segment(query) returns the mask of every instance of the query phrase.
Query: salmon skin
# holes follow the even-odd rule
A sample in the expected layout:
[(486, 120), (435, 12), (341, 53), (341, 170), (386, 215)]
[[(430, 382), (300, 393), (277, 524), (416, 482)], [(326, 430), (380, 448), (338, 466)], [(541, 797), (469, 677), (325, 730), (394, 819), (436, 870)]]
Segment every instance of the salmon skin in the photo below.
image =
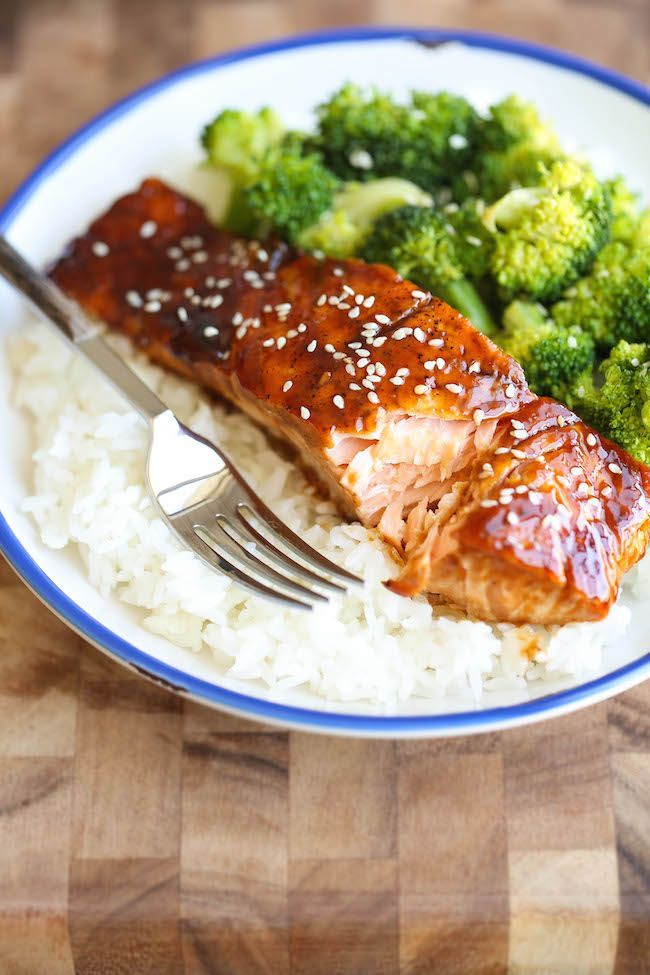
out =
[(70, 245), (50, 270), (51, 278), (91, 316), (126, 336), (153, 360), (229, 399), (272, 434), (288, 442), (348, 517), (356, 517), (392, 544), (404, 563), (400, 577), (388, 585), (407, 597), (424, 592), (484, 620), (550, 624), (602, 618), (615, 600), (623, 573), (644, 555), (650, 533), (650, 470), (581, 422), (568, 408), (530, 392), (520, 366), (451, 307), (404, 279), (386, 266), (297, 255), (280, 241), (245, 241), (213, 226), (200, 206), (157, 179), (148, 179), (133, 193), (119, 199)]

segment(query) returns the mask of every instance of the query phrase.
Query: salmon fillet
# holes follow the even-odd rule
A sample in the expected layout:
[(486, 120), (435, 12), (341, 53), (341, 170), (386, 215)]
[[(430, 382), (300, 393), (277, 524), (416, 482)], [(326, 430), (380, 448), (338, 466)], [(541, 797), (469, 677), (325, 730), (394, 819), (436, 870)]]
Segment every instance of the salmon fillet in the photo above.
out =
[(295, 255), (284, 243), (241, 240), (211, 225), (200, 206), (156, 179), (119, 200), (68, 247), (50, 271), (53, 280), (93, 317), (129, 337), (150, 358), (232, 401), (272, 434), (289, 443), (347, 516), (358, 518), (392, 544), (405, 566), (390, 588), (406, 596), (426, 592), (481, 619), (525, 623), (558, 623), (602, 618), (615, 600), (623, 573), (643, 555), (650, 535), (650, 470), (587, 427), (563, 405), (532, 395), (520, 366), (452, 308), (384, 266)]

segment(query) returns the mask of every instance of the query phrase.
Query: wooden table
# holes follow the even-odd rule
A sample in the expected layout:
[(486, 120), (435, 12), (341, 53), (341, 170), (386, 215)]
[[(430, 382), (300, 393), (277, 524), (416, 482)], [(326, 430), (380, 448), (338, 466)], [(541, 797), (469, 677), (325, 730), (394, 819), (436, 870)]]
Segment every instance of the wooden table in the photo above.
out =
[[(650, 683), (581, 714), (514, 732), (441, 743), (358, 742), (289, 734), (236, 720), (184, 703), (111, 663), (61, 625), (2, 564), (0, 571), (0, 975), (182, 975), (397, 975), (607, 975), (647, 975), (650, 971)], [(58, 139), (116, 97), (180, 63), (235, 45), (316, 27), (372, 21), (472, 27), (502, 31), (566, 47), (647, 80), (650, 66), (648, 0), (552, 0), (530, 4), (516, 0), (331, 0), (218, 2), (170, 0), (0, 0), (0, 192), (4, 196)]]

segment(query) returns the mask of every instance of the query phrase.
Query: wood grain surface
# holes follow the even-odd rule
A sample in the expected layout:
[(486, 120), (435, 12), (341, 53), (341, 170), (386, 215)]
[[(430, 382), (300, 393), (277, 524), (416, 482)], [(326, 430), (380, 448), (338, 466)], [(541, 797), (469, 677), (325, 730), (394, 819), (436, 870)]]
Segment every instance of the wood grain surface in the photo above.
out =
[[(0, 975), (507, 975), (648, 975), (650, 971), (650, 683), (586, 712), (516, 731), (449, 742), (359, 742), (289, 734), (226, 717), (177, 699), (106, 660), (47, 612), (3, 563), (0, 567)], [(96, 111), (146, 81), (187, 61), (234, 46), (318, 27), (372, 22), (469, 27), (512, 34), (564, 47), (648, 81), (650, 73), (649, 0), (329, 0), (191, 0), (0, 0), (0, 196), (6, 196), (51, 147)]]

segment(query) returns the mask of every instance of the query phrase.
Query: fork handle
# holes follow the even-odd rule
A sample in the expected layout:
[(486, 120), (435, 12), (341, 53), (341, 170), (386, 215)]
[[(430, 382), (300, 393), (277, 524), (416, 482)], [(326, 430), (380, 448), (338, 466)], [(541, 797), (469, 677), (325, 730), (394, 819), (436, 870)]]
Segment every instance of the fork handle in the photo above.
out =
[(25, 260), (5, 238), (0, 235), (0, 274), (21, 293), (48, 322), (56, 326), (63, 335), (91, 361), (112, 384), (149, 422), (169, 409), (111, 348), (103, 339), (97, 326), (91, 323), (77, 304), (65, 296), (55, 284)]

